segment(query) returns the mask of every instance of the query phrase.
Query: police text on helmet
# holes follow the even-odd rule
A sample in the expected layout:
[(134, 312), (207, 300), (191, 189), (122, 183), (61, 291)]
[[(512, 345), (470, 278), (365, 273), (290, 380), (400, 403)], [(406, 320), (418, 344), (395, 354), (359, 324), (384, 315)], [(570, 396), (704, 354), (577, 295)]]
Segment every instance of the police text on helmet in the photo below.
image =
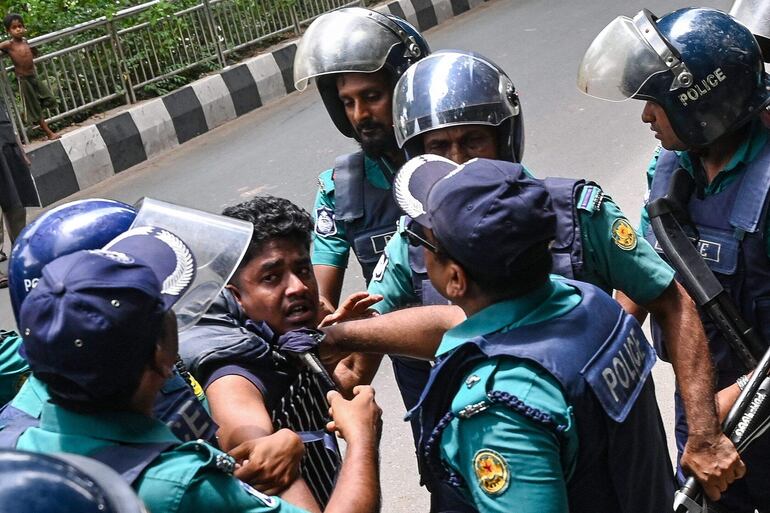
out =
[(683, 106), (687, 106), (689, 102), (693, 102), (697, 101), (707, 94), (727, 78), (720, 68), (716, 68), (713, 72), (709, 74), (697, 84), (678, 96)]

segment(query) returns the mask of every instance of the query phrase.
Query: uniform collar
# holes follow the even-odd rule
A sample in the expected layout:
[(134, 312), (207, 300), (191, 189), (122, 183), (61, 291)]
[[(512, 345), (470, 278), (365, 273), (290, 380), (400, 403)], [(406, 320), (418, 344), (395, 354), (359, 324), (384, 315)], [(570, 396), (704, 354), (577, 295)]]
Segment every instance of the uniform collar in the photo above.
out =
[(390, 165), (386, 158), (380, 159), (374, 159), (366, 155), (365, 154), (364, 162), (365, 174), (368, 181), (375, 187), (386, 190), (391, 189), (393, 178), (397, 169), (392, 169), (392, 165)]
[(14, 406), (24, 411), (35, 418), (40, 418), (42, 410), (42, 405), (50, 398), (45, 384), (34, 376), (34, 374), (30, 374), (24, 384), (20, 389), (17, 395), (12, 402)]
[(492, 333), (546, 321), (552, 318), (563, 316), (580, 303), (581, 297), (576, 289), (555, 276), (551, 276), (547, 283), (530, 293), (524, 296), (495, 303), (470, 316), (460, 324), (446, 332), (435, 356), (440, 356), (453, 350), (473, 338)]
[(180, 442), (167, 426), (160, 421), (138, 413), (113, 411), (94, 414), (81, 414), (50, 403), (43, 404), (40, 426), (44, 430), (66, 435), (86, 436), (93, 438), (114, 442), (135, 443), (153, 443)]
[[(753, 121), (749, 129), (748, 137), (744, 139), (730, 160), (714, 179), (706, 188), (707, 193), (717, 190), (725, 176), (730, 174), (737, 170), (742, 170), (756, 158), (768, 141), (768, 131), (764, 126), (760, 119)], [(692, 159), (688, 151), (677, 151), (680, 162), (691, 175), (693, 171)]]

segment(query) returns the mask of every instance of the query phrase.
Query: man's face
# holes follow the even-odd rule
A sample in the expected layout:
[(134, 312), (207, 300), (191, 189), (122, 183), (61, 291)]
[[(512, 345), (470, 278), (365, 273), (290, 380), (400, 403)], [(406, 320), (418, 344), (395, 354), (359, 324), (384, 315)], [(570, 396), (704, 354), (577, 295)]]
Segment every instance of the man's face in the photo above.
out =
[(340, 75), (336, 81), (338, 96), (344, 107), (345, 113), (355, 132), (364, 152), (373, 157), (380, 157), (389, 152), (398, 150), (393, 129), (392, 112), (392, 90), (386, 73), (382, 70), (374, 73), (345, 73)]
[(676, 150), (682, 151), (688, 149), (687, 147), (676, 135), (663, 108), (651, 101), (647, 101), (643, 110), (641, 118), (643, 122), (650, 125), (651, 130), (655, 132), (655, 138), (659, 140), (662, 146), (666, 149), (671, 151)]
[(449, 159), (458, 164), (462, 164), (474, 158), (498, 159), (496, 128), (485, 125), (462, 125), (434, 130), (427, 132), (422, 136), (425, 153), (439, 155)]
[(17, 39), (21, 39), (24, 35), (26, 31), (24, 26), (22, 22), (18, 20), (13, 20), (10, 26), (7, 31), (13, 38)]
[(265, 242), (262, 251), (240, 270), (233, 284), (228, 285), (248, 317), (255, 321), (265, 321), (275, 333), (279, 335), (291, 330), (303, 327), (313, 328), (317, 325), (318, 305), (318, 290), (311, 263), (308, 249), (304, 243), (290, 239), (275, 239)]

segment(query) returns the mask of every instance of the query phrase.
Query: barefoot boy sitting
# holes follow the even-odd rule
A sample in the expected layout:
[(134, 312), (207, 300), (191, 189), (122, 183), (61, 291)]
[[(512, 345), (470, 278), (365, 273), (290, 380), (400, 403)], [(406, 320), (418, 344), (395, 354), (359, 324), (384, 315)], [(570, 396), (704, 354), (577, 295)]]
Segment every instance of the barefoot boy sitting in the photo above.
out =
[(28, 121), (37, 121), (40, 127), (45, 133), (49, 140), (57, 139), (61, 136), (54, 133), (46, 123), (43, 109), (53, 108), (57, 104), (44, 82), (39, 80), (36, 74), (33, 60), (37, 52), (30, 46), (24, 37), (26, 30), (22, 17), (18, 14), (11, 13), (4, 18), (3, 23), (11, 39), (0, 43), (0, 50), (8, 54), (14, 65), (14, 70), (19, 81), (20, 90), (24, 103)]

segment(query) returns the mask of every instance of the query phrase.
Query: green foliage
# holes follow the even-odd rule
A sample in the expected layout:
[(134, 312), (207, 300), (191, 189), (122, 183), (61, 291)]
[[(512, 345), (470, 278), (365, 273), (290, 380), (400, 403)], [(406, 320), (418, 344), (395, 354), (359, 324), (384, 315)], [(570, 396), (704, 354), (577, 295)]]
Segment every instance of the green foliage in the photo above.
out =
[[(211, 19), (204, 7), (204, 0), (161, 0), (148, 9), (128, 16), (117, 16), (121, 10), (144, 3), (149, 0), (0, 0), (0, 16), (13, 11), (23, 16), (29, 39), (95, 20), (102, 20), (75, 34), (69, 34), (38, 45), (37, 73), (48, 85), (59, 102), (59, 107), (48, 112), (49, 117), (66, 116), (65, 120), (78, 120), (88, 115), (114, 107), (125, 100), (129, 83), (137, 100), (165, 94), (198, 78), (203, 74), (219, 69), (218, 50), (229, 51), (228, 60), (237, 59), (249, 53), (249, 46), (269, 44), (292, 33), (294, 28), (292, 19), (306, 20), (321, 14), (318, 1), (298, 0), (210, 0)], [(326, 0), (322, 9), (340, 6), (348, 0)], [(10, 73), (11, 87), (18, 93), (15, 77)], [(5, 59), (0, 59), (5, 66), (10, 63)]]

